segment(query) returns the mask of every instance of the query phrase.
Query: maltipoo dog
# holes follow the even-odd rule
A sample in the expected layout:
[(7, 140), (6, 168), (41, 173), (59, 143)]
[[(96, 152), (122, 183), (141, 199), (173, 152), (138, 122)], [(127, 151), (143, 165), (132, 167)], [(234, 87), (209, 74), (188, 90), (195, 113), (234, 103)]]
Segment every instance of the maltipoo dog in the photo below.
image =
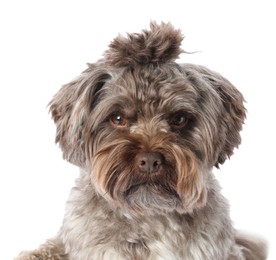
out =
[(256, 238), (241, 234), (233, 228), (229, 215), (229, 207), (212, 172), (213, 166), (217, 167), (233, 154), (233, 149), (241, 143), (240, 133), (245, 117), (244, 99), (241, 93), (224, 77), (202, 66), (174, 62), (183, 51), (180, 47), (183, 37), (180, 31), (173, 28), (171, 24), (151, 22), (149, 30), (117, 37), (111, 43), (103, 58), (88, 67), (79, 77), (62, 87), (50, 103), (50, 110), (57, 127), (56, 142), (60, 145), (65, 159), (80, 167), (80, 175), (69, 197), (62, 226), (55, 238), (49, 240), (36, 250), (22, 253), (15, 259), (26, 260), (98, 260), (104, 259), (137, 260), (155, 259), (178, 260), (266, 260), (266, 248), (265, 243)]

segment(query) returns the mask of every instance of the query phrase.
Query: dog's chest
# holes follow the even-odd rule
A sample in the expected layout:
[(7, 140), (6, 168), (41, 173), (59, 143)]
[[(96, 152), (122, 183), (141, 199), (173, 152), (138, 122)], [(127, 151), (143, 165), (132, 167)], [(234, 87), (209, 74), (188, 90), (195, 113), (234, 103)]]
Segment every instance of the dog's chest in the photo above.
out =
[[(103, 221), (102, 217), (94, 218), (84, 222), (83, 216), (76, 219), (74, 225), (70, 227), (72, 232), (65, 234), (65, 245), (74, 244), (73, 248), (70, 246), (67, 251), (72, 252), (80, 258), (75, 258), (83, 260), (87, 258), (82, 256), (89, 256), (89, 259), (106, 260), (140, 259), (157, 260), (163, 260), (182, 259), (187, 241), (187, 234), (190, 233), (188, 224), (184, 219), (180, 220), (175, 217), (163, 216), (149, 216), (138, 219), (125, 218), (124, 220), (116, 218), (109, 222)], [(74, 237), (78, 233), (79, 240), (72, 243), (68, 240), (71, 235), (73, 230)], [(130, 257), (123, 258), (127, 255)]]
[(151, 259), (161, 260), (178, 259), (182, 259), (183, 255), (183, 250), (186, 246), (187, 242), (186, 232), (185, 228), (182, 227), (182, 229), (170, 228), (163, 233), (160, 234), (160, 238), (158, 240), (152, 241), (149, 246), (151, 253), (152, 258)]
[[(150, 221), (141, 223), (135, 227), (132, 231), (125, 233), (122, 226), (121, 229), (108, 244), (100, 248), (98, 252), (94, 252), (98, 256), (94, 259), (113, 260), (143, 259), (152, 260), (181, 260), (185, 254), (185, 247), (187, 240), (183, 226), (176, 224), (171, 224), (166, 221), (161, 222), (157, 219), (153, 219)], [(128, 255), (127, 258), (123, 256)], [(128, 230), (127, 226), (125, 230)]]
[(164, 260), (181, 259), (179, 258), (181, 254), (182, 253), (177, 252), (178, 249), (176, 247), (173, 251), (172, 249), (169, 240), (167, 245), (160, 241), (154, 241), (150, 246), (150, 252), (151, 252), (150, 256), (150, 260)]
[(133, 239), (139, 243), (142, 243), (145, 247), (149, 249), (149, 254), (150, 254), (148, 259), (153, 260), (163, 260), (182, 259), (183, 255), (183, 250), (187, 242), (190, 231), (190, 228), (188, 223), (184, 217), (180, 217), (172, 214), (173, 215), (160, 215), (156, 216), (146, 217), (138, 224), (136, 224), (132, 231), (134, 233), (129, 233), (129, 239)]

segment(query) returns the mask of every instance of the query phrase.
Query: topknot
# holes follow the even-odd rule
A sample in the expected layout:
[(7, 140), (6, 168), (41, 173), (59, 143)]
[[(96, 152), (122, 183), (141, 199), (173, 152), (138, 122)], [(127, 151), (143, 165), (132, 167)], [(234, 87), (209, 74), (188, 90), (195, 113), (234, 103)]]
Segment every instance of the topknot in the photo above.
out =
[(150, 22), (150, 30), (144, 30), (140, 33), (127, 34), (127, 38), (120, 35), (117, 37), (110, 43), (109, 48), (105, 53), (105, 57), (108, 64), (117, 67), (134, 67), (137, 65), (141, 65), (152, 64), (156, 65), (177, 59), (182, 52), (184, 52), (180, 47), (181, 43), (184, 38), (180, 30), (175, 30), (170, 23), (162, 23), (159, 25), (155, 22)]

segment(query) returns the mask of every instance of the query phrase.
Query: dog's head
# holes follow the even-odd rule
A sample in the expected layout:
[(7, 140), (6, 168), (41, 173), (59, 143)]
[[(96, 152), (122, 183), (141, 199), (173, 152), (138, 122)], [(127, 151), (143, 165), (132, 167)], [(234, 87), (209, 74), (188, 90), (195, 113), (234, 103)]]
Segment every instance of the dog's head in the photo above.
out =
[(150, 30), (145, 30), (140, 34), (130, 34), (125, 38), (121, 36), (114, 39), (103, 59), (89, 66), (79, 77), (62, 87), (50, 103), (50, 110), (57, 127), (56, 140), (60, 145), (66, 159), (90, 172), (92, 182), (98, 192), (114, 205), (142, 211), (147, 209), (174, 210), (181, 212), (188, 212), (205, 204), (208, 190), (206, 179), (212, 167), (224, 163), (225, 159), (233, 154), (233, 149), (240, 144), (240, 132), (245, 116), (242, 95), (230, 82), (218, 74), (200, 66), (176, 63), (175, 60), (182, 51), (180, 45), (183, 38), (180, 31), (176, 30), (169, 24), (161, 24), (151, 23)]

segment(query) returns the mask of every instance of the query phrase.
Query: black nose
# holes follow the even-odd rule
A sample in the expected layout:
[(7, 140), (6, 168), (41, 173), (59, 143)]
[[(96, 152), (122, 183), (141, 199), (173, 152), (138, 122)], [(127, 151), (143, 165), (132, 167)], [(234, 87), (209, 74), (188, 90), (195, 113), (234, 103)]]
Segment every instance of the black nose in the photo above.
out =
[(158, 172), (163, 163), (163, 156), (161, 153), (155, 152), (140, 152), (136, 157), (136, 163), (138, 167), (141, 172), (150, 174), (151, 173)]

